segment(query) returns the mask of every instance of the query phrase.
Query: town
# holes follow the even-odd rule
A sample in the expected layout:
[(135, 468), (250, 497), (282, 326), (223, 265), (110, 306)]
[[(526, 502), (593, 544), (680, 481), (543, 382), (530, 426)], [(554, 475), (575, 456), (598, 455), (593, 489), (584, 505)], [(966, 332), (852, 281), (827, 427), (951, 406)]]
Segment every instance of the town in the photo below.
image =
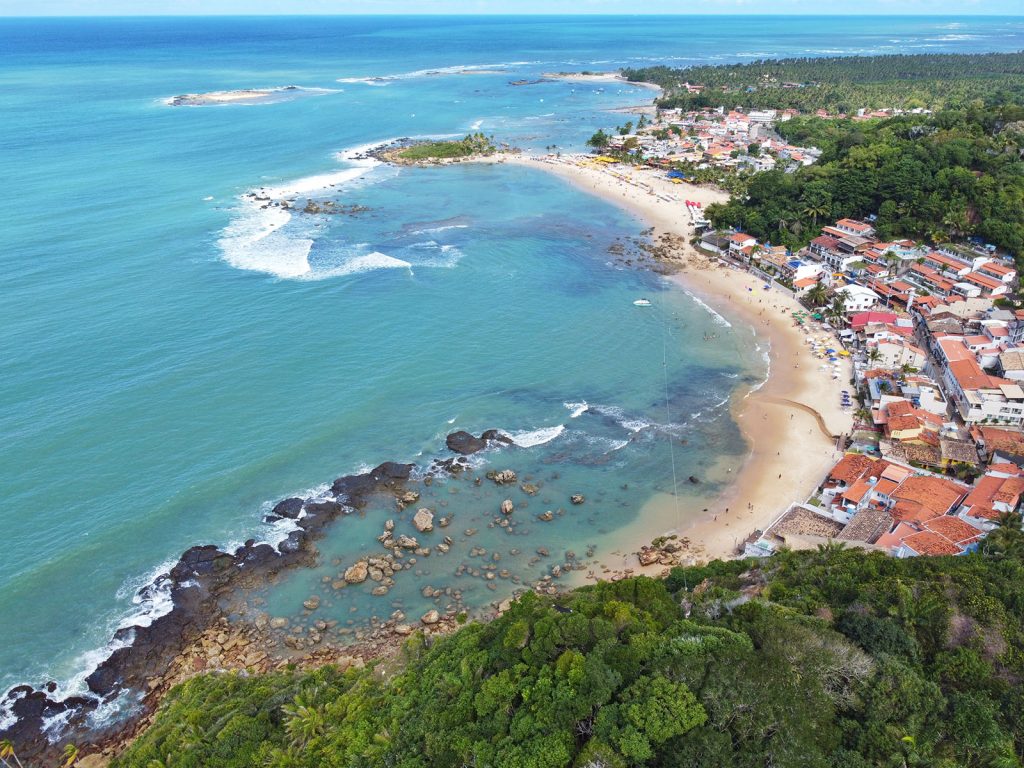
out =
[(810, 499), (794, 505), (764, 532), (754, 535), (745, 547), (746, 554), (763, 556), (805, 538), (829, 538), (884, 550), (897, 556), (962, 554), (973, 550), (989, 531), (1018, 512), (1024, 490), (1024, 311), (1013, 308), (1006, 298), (1016, 284), (1017, 272), (1010, 259), (981, 244), (928, 247), (910, 240), (879, 242), (870, 222), (842, 219), (824, 227), (805, 249), (792, 253), (739, 232), (703, 231), (698, 246), (758, 275), (775, 289), (792, 292), (808, 307), (809, 317), (794, 319), (835, 330), (845, 349), (821, 354), (848, 354), (853, 360), (853, 394), (843, 401), (855, 420), (852, 434), (846, 437), (846, 453)]

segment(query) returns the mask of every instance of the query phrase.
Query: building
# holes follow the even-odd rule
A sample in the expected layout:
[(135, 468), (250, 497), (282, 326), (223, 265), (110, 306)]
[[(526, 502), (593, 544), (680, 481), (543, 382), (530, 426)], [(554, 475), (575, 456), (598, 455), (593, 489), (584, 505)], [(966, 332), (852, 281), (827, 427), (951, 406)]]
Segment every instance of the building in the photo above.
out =
[(879, 303), (879, 295), (867, 287), (854, 284), (850, 284), (838, 289), (836, 293), (844, 298), (847, 313), (863, 312)]

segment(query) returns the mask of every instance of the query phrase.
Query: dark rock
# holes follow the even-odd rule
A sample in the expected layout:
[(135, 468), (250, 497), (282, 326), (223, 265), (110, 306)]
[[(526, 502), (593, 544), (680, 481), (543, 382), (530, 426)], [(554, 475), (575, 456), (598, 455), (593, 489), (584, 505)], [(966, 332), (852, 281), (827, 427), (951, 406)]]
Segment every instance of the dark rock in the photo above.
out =
[(700, 483), (700, 479), (695, 476), (691, 475), (688, 479), (691, 484), (698, 484)]
[(304, 501), (300, 498), (292, 497), (279, 502), (271, 511), (271, 515), (281, 518), (297, 519), (302, 510)]
[(449, 434), (446, 439), (446, 444), (449, 450), (463, 455), (467, 455), (475, 453), (487, 447), (487, 441), (474, 436), (468, 432), (460, 430)]

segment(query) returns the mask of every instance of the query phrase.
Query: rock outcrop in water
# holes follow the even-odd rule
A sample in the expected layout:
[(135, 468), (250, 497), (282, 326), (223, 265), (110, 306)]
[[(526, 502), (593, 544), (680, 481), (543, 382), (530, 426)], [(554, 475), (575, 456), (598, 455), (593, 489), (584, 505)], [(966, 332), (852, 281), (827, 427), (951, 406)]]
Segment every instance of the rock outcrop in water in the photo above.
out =
[(479, 438), (463, 430), (450, 433), (446, 439), (446, 444), (449, 450), (462, 455), (470, 455), (478, 452), (492, 445), (512, 445), (514, 440), (497, 430), (492, 429), (482, 433)]
[[(234, 589), (254, 583), (284, 569), (315, 563), (316, 552), (313, 542), (335, 518), (365, 507), (372, 494), (390, 493), (402, 499), (414, 465), (387, 462), (365, 473), (340, 477), (332, 484), (329, 498), (288, 498), (276, 504), (267, 520), (295, 520), (295, 528), (277, 548), (251, 539), (231, 553), (212, 545), (196, 546), (186, 551), (172, 569), (139, 592), (142, 599), (157, 591), (169, 594), (173, 608), (147, 625), (121, 628), (113, 636), (111, 654), (90, 673), (85, 681), (89, 695), (55, 699), (55, 685), (39, 691), (27, 685), (12, 688), (0, 702), (0, 708), (12, 713), (17, 720), (0, 734), (18, 745), (19, 755), (32, 760), (56, 758), (60, 751), (49, 740), (45, 725), (58, 716), (66, 724), (61, 738), (82, 747), (102, 743), (115, 733), (95, 728), (88, 718), (97, 708), (128, 694), (141, 698), (142, 708), (134, 717), (136, 721), (155, 706), (147, 683), (215, 624), (225, 618), (219, 599)], [(369, 566), (356, 564), (344, 575), (354, 583), (366, 579)], [(117, 723), (115, 731), (123, 731), (133, 725), (131, 720)]]

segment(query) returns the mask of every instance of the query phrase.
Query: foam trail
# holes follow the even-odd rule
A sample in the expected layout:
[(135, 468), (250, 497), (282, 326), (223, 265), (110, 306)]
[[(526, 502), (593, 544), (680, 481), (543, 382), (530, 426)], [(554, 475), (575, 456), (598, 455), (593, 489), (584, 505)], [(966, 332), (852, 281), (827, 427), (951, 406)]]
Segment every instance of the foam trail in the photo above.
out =
[(388, 85), (392, 82), (402, 80), (477, 72), (483, 70), (498, 69), (539, 64), (544, 62), (519, 61), (485, 64), (457, 65), (417, 70), (396, 74), (379, 76), (338, 78), (336, 82), (379, 86)]
[(570, 418), (577, 418), (588, 411), (589, 405), (585, 400), (578, 402), (563, 402), (564, 407), (570, 410)]
[(691, 297), (693, 301), (706, 310), (710, 314), (712, 315), (716, 323), (724, 327), (732, 327), (731, 323), (711, 307), (699, 298), (688, 291), (686, 291), (687, 295)]
[(552, 427), (547, 427), (529, 431), (523, 431), (511, 433), (509, 435), (516, 445), (523, 448), (528, 448), (547, 443), (559, 437), (565, 430), (565, 426), (560, 424)]

